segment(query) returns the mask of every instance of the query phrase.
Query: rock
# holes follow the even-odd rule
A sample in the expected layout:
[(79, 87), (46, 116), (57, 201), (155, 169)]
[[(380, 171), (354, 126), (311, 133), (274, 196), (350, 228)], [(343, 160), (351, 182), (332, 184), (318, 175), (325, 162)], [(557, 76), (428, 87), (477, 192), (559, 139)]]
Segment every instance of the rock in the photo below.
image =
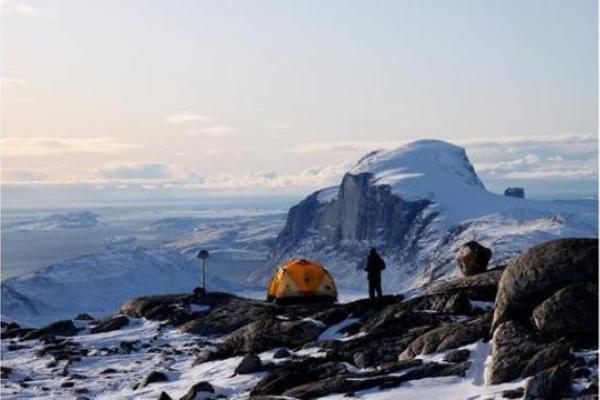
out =
[(463, 292), (470, 300), (489, 301), (494, 301), (496, 297), (498, 284), (504, 268), (497, 267), (494, 269), (490, 269), (485, 272), (475, 275), (453, 279), (434, 284), (427, 290), (427, 294), (437, 294), (444, 293)]
[(508, 321), (499, 325), (494, 333), (492, 349), (492, 360), (488, 369), (487, 384), (497, 384), (514, 380), (521, 376), (525, 368), (535, 354), (544, 348), (542, 344), (538, 343), (533, 332), (525, 326), (518, 322), (512, 321)]
[(158, 400), (173, 400), (165, 391), (161, 392), (158, 398)]
[(91, 321), (95, 320), (92, 316), (86, 313), (79, 313), (74, 319), (74, 320)]
[(322, 331), (326, 329), (325, 325), (308, 320), (290, 321), (284, 321), (274, 318), (266, 318), (251, 323), (235, 331), (226, 337), (223, 342), (223, 348), (234, 354), (243, 354), (251, 352), (260, 352), (277, 347), (295, 347), (316, 339)]
[(75, 383), (76, 382), (70, 381), (65, 381), (67, 382), (63, 382), (60, 386), (62, 388), (70, 388), (74, 387)]
[(523, 253), (506, 268), (499, 282), (493, 325), (493, 330), (503, 322), (512, 319), (527, 321), (534, 308), (557, 291), (569, 285), (588, 282), (598, 282), (598, 239), (558, 239), (532, 247)]
[(23, 338), (23, 337), (31, 332), (36, 331), (35, 329), (31, 328), (16, 328), (12, 329), (8, 329), (2, 332), (2, 339)]
[(439, 377), (455, 375), (463, 376), (468, 368), (469, 364), (465, 362), (460, 364), (445, 365), (436, 363), (431, 363), (423, 364), (414, 368), (399, 376), (379, 376), (371, 378), (361, 374), (345, 375), (347, 376), (340, 375), (318, 380), (301, 385), (285, 391), (283, 394), (287, 398), (311, 399), (326, 396), (333, 393), (352, 393), (373, 388), (386, 389), (397, 387), (403, 383), (412, 380), (417, 380), (430, 377)]
[(129, 324), (129, 320), (126, 316), (122, 315), (118, 315), (101, 320), (95, 327), (91, 329), (91, 334), (108, 332), (118, 330), (128, 325)]
[(135, 390), (146, 387), (150, 384), (157, 382), (163, 382), (168, 381), (168, 377), (164, 373), (155, 371), (153, 372), (152, 372), (137, 383), (135, 385), (133, 388)]
[(507, 187), (504, 192), (504, 196), (518, 198), (525, 198), (525, 191), (523, 188), (519, 187)]
[(221, 349), (217, 349), (213, 348), (214, 349), (202, 349), (198, 354), (193, 362), (192, 366), (196, 366), (205, 362), (216, 360), (223, 359), (229, 356), (230, 353), (225, 351)]
[(300, 361), (294, 361), (274, 368), (264, 377), (259, 381), (251, 392), (252, 397), (259, 395), (279, 395), (290, 389), (307, 383), (316, 381), (347, 373), (347, 370), (344, 364), (331, 361), (327, 361), (316, 359), (309, 359)]
[(112, 368), (106, 368), (99, 373), (103, 375), (108, 374), (114, 374), (118, 372), (118, 371)]
[(485, 272), (492, 254), (491, 250), (474, 241), (470, 241), (460, 247), (457, 252), (456, 259), (460, 269), (464, 276), (470, 276)]
[(31, 331), (23, 336), (23, 340), (39, 339), (39, 338), (49, 334), (56, 336), (74, 336), (78, 334), (78, 330), (75, 326), (71, 320), (62, 320), (50, 324), (43, 327), (39, 329)]
[(286, 358), (292, 356), (292, 353), (288, 350), (284, 348), (282, 348), (278, 350), (273, 354), (273, 358), (277, 359)]
[(399, 356), (399, 360), (411, 359), (422, 354), (429, 354), (441, 351), (457, 348), (476, 341), (487, 336), (492, 315), (488, 314), (468, 322), (448, 324), (432, 330), (420, 336), (411, 343)]
[(594, 336), (597, 340), (598, 326), (598, 287), (596, 284), (587, 282), (568, 286), (556, 292), (545, 300), (533, 310), (532, 317), (537, 328), (542, 332), (548, 335), (555, 336), (577, 338), (587, 338)]
[(554, 400), (562, 399), (569, 391), (572, 380), (570, 367), (568, 363), (561, 363), (561, 364), (537, 373), (531, 380), (529, 380), (526, 386), (524, 399), (529, 400), (537, 399)]
[(458, 350), (455, 350), (448, 353), (444, 356), (443, 361), (454, 363), (458, 363), (463, 362), (468, 360), (470, 356), (470, 351), (467, 349), (462, 349)]
[(564, 342), (557, 342), (543, 346), (526, 364), (521, 375), (523, 377), (532, 376), (541, 371), (556, 365), (562, 362), (571, 362), (573, 358), (570, 351), (570, 346)]
[(13, 369), (9, 367), (3, 366), (1, 366), (0, 369), (0, 376), (2, 379), (6, 379), (13, 373)]
[(195, 400), (198, 393), (214, 393), (215, 391), (212, 385), (204, 380), (193, 385), (189, 390), (180, 400)]
[[(369, 319), (363, 324), (362, 331), (371, 335), (375, 335), (385, 337), (402, 334), (412, 327), (430, 325), (434, 326), (439, 324), (439, 317), (429, 312), (425, 312), (413, 311), (402, 304), (393, 304), (386, 307)], [(416, 305), (409, 308), (418, 308)]]
[(525, 393), (525, 389), (523, 388), (517, 388), (515, 389), (505, 390), (501, 392), (501, 394), (502, 398), (513, 399), (521, 399)]
[(248, 353), (250, 354), (245, 355), (238, 366), (236, 367), (235, 372), (237, 374), (249, 374), (260, 371), (263, 368), (261, 360), (257, 355), (253, 353)]

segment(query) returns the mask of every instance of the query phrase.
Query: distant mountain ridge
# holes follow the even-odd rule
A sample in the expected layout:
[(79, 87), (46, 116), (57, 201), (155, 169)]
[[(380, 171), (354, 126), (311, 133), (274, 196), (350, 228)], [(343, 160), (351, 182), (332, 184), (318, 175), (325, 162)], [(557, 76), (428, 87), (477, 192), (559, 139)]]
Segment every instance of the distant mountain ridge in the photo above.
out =
[(597, 236), (597, 208), (595, 203), (544, 202), (507, 197), (489, 192), (478, 177), (463, 148), (438, 140), (423, 140), (410, 143), (395, 150), (371, 152), (359, 160), (355, 166), (345, 174), (340, 185), (316, 191), (289, 210), (286, 224), (279, 235), (264, 267), (254, 272), (249, 279), (255, 282), (265, 282), (275, 266), (286, 259), (298, 256), (317, 259), (329, 267), (341, 288), (356, 289), (365, 287), (365, 277), (362, 268), (367, 250), (372, 246), (378, 247), (388, 264), (384, 279), (384, 287), (388, 290), (400, 290), (422, 285), (438, 278), (455, 274), (454, 253), (459, 244), (475, 239), (495, 250), (492, 262), (501, 263), (531, 245), (558, 237), (573, 236)]

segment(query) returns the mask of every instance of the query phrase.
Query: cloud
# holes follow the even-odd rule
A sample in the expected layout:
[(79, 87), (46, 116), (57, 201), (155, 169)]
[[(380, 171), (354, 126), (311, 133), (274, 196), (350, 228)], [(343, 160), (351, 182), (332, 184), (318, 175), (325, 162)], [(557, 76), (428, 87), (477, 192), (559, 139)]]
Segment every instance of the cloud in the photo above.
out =
[(29, 81), (28, 79), (20, 78), (9, 77), (5, 77), (1, 79), (1, 85), (2, 87), (13, 86), (28, 83)]
[(168, 115), (165, 120), (168, 123), (176, 125), (182, 125), (195, 122), (198, 123), (208, 123), (212, 122), (212, 118), (206, 116), (191, 112), (181, 112)]
[(35, 1), (37, 2), (18, 0), (3, 0), (1, 5), (2, 13), (11, 16), (16, 16), (26, 18), (41, 18), (49, 20), (55, 20), (57, 15), (56, 9), (46, 2), (44, 1)]
[(142, 147), (140, 146), (127, 143), (115, 138), (106, 137), (86, 138), (77, 138), (73, 137), (67, 138), (41, 137), (5, 137), (1, 139), (3, 157), (28, 156), (38, 156), (63, 154), (84, 153), (114, 154), (129, 149)]
[(229, 126), (223, 125), (213, 125), (208, 127), (186, 129), (184, 132), (191, 135), (195, 135), (208, 137), (215, 138), (223, 137), (227, 137), (231, 136), (232, 132), (233, 132), (234, 128)]
[(39, 181), (43, 181), (47, 179), (47, 175), (43, 172), (38, 170), (30, 169), (8, 169), (2, 171), (2, 177), (3, 181), (29, 182)]
[(523, 179), (527, 180), (560, 179), (589, 179), (597, 177), (598, 173), (597, 166), (597, 157), (581, 159), (567, 159), (560, 155), (544, 157), (529, 154), (524, 157), (512, 160), (486, 163), (484, 162), (475, 164), (475, 168), (480, 175), (484, 178), (493, 179)]
[(166, 179), (171, 176), (170, 165), (161, 163), (128, 163), (105, 168), (98, 171), (98, 175), (103, 179), (118, 180), (157, 180)]
[(409, 142), (407, 141), (344, 141), (332, 142), (329, 141), (325, 142), (308, 142), (286, 150), (286, 151), (296, 153), (306, 153), (329, 152), (347, 153), (366, 152), (376, 149), (388, 149), (398, 147)]

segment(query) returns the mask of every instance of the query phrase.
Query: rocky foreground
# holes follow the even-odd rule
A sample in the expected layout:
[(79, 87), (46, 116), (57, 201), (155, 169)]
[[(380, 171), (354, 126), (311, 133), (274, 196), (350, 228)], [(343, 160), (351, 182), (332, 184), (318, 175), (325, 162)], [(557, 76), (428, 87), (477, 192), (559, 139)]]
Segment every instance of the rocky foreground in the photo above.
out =
[(562, 398), (598, 399), (597, 373), (598, 357), (598, 243), (596, 239), (564, 239), (545, 243), (526, 251), (508, 265), (471, 276), (438, 283), (411, 297), (387, 296), (374, 302), (366, 299), (341, 304), (281, 306), (222, 293), (212, 293), (200, 298), (187, 294), (140, 297), (122, 305), (118, 314), (99, 321), (86, 314), (35, 329), (2, 322), (2, 398), (146, 398), (165, 399), (228, 398), (330, 398), (345, 397), (478, 399), (497, 398), (555, 399)]

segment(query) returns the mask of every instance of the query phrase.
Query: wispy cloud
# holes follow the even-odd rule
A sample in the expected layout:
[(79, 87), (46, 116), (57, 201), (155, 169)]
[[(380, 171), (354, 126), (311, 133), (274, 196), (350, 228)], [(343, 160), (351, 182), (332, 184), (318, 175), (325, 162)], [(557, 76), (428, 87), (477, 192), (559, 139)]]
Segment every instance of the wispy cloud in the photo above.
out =
[(2, 179), (5, 181), (28, 182), (44, 181), (48, 178), (46, 174), (40, 170), (30, 169), (6, 169), (2, 171)]
[(48, 2), (42, 0), (35, 1), (13, 0), (2, 0), (1, 5), (1, 13), (10, 16), (16, 16), (26, 18), (41, 18), (49, 20), (54, 20), (57, 16), (56, 8)]
[(184, 131), (186, 134), (193, 135), (215, 138), (230, 137), (235, 128), (229, 126), (223, 125), (213, 125), (201, 128), (191, 128)]
[(170, 165), (162, 163), (150, 163), (145, 162), (141, 163), (130, 163), (118, 164), (98, 170), (98, 174), (102, 179), (119, 180), (155, 180), (166, 179), (171, 176), (171, 169)]
[(88, 153), (111, 154), (117, 153), (129, 149), (142, 147), (141, 146), (127, 143), (115, 138), (107, 137), (83, 138), (75, 137), (63, 138), (47, 137), (39, 136), (37, 137), (3, 137), (1, 140), (3, 156), (7, 157), (28, 156), (39, 156), (63, 154)]
[(192, 122), (209, 123), (213, 121), (213, 119), (207, 116), (196, 113), (184, 111), (185, 112), (180, 112), (171, 114), (166, 117), (165, 120), (168, 124), (181, 125), (192, 123)]

